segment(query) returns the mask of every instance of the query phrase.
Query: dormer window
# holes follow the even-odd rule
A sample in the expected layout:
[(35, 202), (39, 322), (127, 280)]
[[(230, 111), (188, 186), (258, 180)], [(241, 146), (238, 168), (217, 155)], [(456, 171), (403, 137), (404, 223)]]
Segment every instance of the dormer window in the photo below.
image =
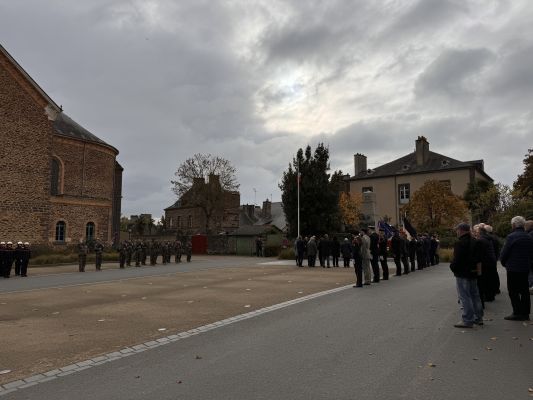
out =
[(402, 166), (402, 170), (405, 171), (409, 170), (410, 166), (411, 165), (406, 164)]
[(441, 162), (441, 166), (444, 167), (449, 166), (450, 163), (449, 160), (442, 160)]

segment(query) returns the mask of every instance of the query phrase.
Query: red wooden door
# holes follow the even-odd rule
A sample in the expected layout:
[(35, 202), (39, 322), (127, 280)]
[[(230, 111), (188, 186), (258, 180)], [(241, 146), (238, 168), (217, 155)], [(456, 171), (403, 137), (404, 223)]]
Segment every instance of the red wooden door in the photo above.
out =
[(208, 245), (207, 240), (207, 236), (198, 234), (199, 235), (196, 235), (192, 236), (192, 250), (193, 254), (206, 254)]

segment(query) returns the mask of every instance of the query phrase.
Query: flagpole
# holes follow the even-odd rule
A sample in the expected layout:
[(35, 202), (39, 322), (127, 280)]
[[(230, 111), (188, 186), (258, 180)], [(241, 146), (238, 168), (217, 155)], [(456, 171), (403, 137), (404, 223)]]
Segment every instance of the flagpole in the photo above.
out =
[(297, 226), (298, 238), (300, 235), (300, 177), (299, 166), (298, 164), (297, 171), (297, 220), (298, 228)]

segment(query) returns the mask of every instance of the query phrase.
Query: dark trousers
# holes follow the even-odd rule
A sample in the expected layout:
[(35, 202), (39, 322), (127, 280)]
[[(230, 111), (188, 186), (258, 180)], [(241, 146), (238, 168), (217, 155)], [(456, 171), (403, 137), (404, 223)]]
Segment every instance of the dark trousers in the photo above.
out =
[(333, 262), (333, 267), (339, 267), (339, 256), (334, 256), (336, 255), (332, 256)]
[(186, 257), (187, 262), (191, 262), (191, 254), (187, 254), (187, 259)]
[(21, 263), (21, 268), (20, 272), (21, 276), (27, 276), (27, 272), (29, 261), (30, 260), (22, 260)]
[(303, 267), (303, 263), (304, 255), (303, 250), (302, 252), (298, 252), (297, 257), (297, 266), (299, 267)]
[(479, 294), (479, 296), (481, 300), (482, 307), (484, 310), (485, 306), (485, 299), (486, 293), (485, 295), (486, 281), (485, 276), (482, 274), (477, 277), (477, 283)]
[(95, 254), (95, 262), (96, 270), (100, 270), (101, 269), (102, 259), (102, 254), (97, 254), (99, 253)]
[(345, 268), (350, 266), (350, 257), (343, 257), (343, 265)]
[(402, 274), (401, 258), (400, 255), (394, 255), (394, 262), (396, 266), (396, 276), (401, 276)]
[(371, 264), (373, 276), (373, 282), (377, 283), (378, 282), (380, 281), (379, 260), (379, 258), (378, 254), (372, 254)]
[(409, 259), (411, 267), (411, 272), (412, 272), (416, 270), (415, 258), (414, 254), (413, 256), (410, 256)]
[(21, 260), (17, 259), (15, 261), (15, 275), (17, 275), (17, 276), (21, 274)]
[(424, 261), (424, 257), (422, 253), (417, 253), (417, 258), (418, 270), (420, 270), (424, 268), (425, 266)]
[(309, 255), (308, 258), (308, 267), (315, 267), (316, 259), (316, 255)]
[(530, 313), (531, 304), (528, 283), (528, 272), (515, 272), (507, 271), (507, 284), (509, 296), (511, 301), (514, 315), (527, 317)]
[(86, 255), (84, 254), (79, 254), (79, 272), (83, 272), (85, 271), (86, 259)]
[(383, 280), (388, 280), (389, 278), (389, 270), (386, 256), (381, 256), (380, 259), (380, 263), (382, 268)]
[(355, 261), (354, 259), (354, 267), (356, 278), (356, 286), (363, 286), (363, 276), (362, 265), (361, 261)]
[(126, 255), (124, 254), (119, 254), (119, 264), (120, 268), (125, 268)]
[(404, 274), (408, 274), (410, 272), (409, 269), (409, 263), (406, 255), (405, 255), (401, 258), (404, 268)]

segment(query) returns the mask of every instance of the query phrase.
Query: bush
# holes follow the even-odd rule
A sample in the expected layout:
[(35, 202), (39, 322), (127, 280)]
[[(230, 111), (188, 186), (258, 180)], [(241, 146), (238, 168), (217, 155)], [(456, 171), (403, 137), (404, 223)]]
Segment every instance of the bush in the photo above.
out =
[(453, 249), (451, 248), (440, 248), (439, 251), (440, 261), (443, 262), (451, 262), (453, 257)]
[(268, 245), (263, 248), (263, 253), (264, 257), (278, 257), (281, 251), (281, 250), (280, 246), (270, 246)]
[[(69, 264), (74, 264), (78, 262), (78, 253), (72, 253), (68, 254), (60, 252), (59, 253), (45, 254), (37, 255), (36, 257), (32, 257), (30, 261), (30, 265), (46, 265)], [(119, 257), (118, 253), (113, 251), (108, 252), (103, 252), (103, 261), (118, 261)], [(95, 263), (95, 254), (87, 254), (87, 263)]]
[(279, 259), (288, 260), (294, 260), (295, 258), (294, 250), (292, 248), (288, 248), (286, 249), (282, 249), (279, 253), (278, 257)]

